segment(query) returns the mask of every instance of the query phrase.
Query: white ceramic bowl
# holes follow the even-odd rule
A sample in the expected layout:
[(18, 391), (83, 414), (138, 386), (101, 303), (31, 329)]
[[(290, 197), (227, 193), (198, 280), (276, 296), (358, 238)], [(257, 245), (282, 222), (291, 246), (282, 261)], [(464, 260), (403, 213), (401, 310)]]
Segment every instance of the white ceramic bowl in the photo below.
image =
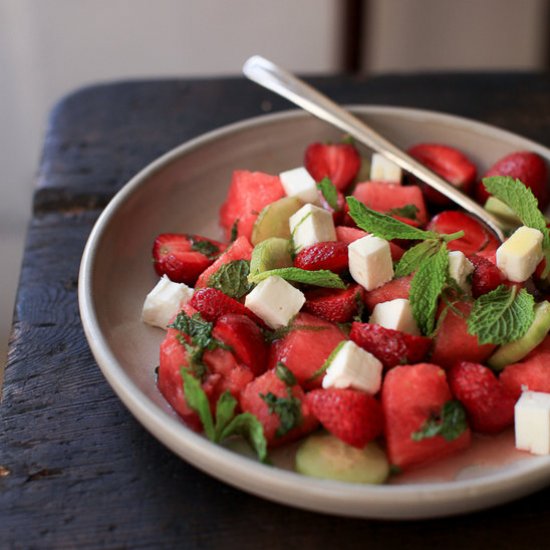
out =
[[(232, 171), (240, 168), (275, 173), (301, 165), (305, 148), (310, 142), (341, 138), (339, 132), (303, 112), (292, 111), (247, 120), (203, 135), (167, 153), (135, 176), (116, 196), (102, 214), (92, 232), (83, 255), (80, 273), (79, 296), (82, 320), (88, 341), (101, 370), (118, 395), (143, 426), (174, 452), (197, 467), (226, 482), (257, 495), (293, 506), (342, 515), (377, 518), (417, 518), (441, 516), (480, 509), (525, 495), (550, 482), (550, 458), (533, 456), (513, 450), (513, 434), (506, 433), (496, 438), (476, 439), (472, 448), (463, 455), (395, 479), (392, 484), (381, 486), (356, 485), (305, 477), (286, 469), (292, 453), (283, 451), (275, 456), (277, 467), (266, 466), (230, 450), (215, 445), (185, 427), (166, 403), (156, 388), (154, 368), (158, 363), (158, 348), (164, 333), (141, 323), (140, 314), (144, 297), (157, 280), (151, 265), (150, 254), (153, 239), (160, 232), (191, 232), (218, 238), (217, 213), (227, 191)], [(462, 150), (484, 171), (497, 159), (514, 150), (527, 149), (538, 153), (550, 161), (550, 150), (526, 139), (481, 123), (445, 114), (409, 109), (382, 107), (354, 107), (354, 111), (365, 118), (378, 131), (403, 148), (418, 142), (437, 142), (455, 146)]]

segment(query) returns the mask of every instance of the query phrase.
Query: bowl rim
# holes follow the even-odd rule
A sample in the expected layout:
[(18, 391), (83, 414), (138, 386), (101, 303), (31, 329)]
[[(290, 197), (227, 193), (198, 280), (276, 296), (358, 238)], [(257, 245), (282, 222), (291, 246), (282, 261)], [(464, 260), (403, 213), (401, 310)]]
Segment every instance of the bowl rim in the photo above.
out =
[[(516, 472), (495, 472), (473, 479), (400, 485), (357, 485), (335, 481), (311, 478), (289, 471), (264, 465), (212, 443), (163, 411), (143, 393), (126, 373), (101, 331), (92, 293), (94, 267), (99, 245), (110, 222), (124, 203), (153, 175), (183, 155), (187, 155), (207, 144), (234, 133), (281, 121), (313, 117), (304, 111), (293, 109), (245, 119), (204, 133), (170, 150), (142, 169), (118, 191), (98, 218), (88, 238), (80, 265), (78, 295), (81, 319), (86, 337), (94, 357), (103, 374), (117, 395), (136, 418), (150, 433), (179, 456), (196, 467), (223, 481), (253, 494), (285, 504), (317, 511), (349, 516), (402, 519), (409, 518), (435, 517), (479, 509), (524, 495), (550, 482), (550, 457), (526, 456), (527, 461)], [(541, 154), (550, 160), (550, 149), (512, 132), (460, 116), (422, 109), (376, 105), (349, 105), (349, 109), (360, 115), (383, 115), (430, 120), (505, 140), (512, 139), (522, 147)]]

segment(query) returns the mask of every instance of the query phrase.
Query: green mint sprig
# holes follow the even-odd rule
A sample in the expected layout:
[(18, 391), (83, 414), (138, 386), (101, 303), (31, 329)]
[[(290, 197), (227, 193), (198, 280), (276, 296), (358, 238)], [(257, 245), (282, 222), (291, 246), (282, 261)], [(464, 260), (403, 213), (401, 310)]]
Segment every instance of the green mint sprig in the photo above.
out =
[(328, 270), (322, 270), (310, 271), (299, 268), (291, 267), (286, 268), (279, 268), (252, 274), (248, 276), (248, 282), (256, 284), (271, 276), (278, 276), (288, 281), (329, 288), (342, 289), (346, 288), (344, 281), (336, 274)]
[(251, 290), (251, 286), (247, 278), (250, 272), (250, 263), (246, 260), (241, 259), (226, 263), (219, 268), (216, 272), (212, 274), (208, 281), (208, 286), (219, 290), (228, 296), (232, 298), (238, 299), (245, 295)]
[(338, 205), (338, 196), (337, 189), (329, 178), (325, 176), (321, 181), (317, 183), (317, 186), (327, 203), (334, 211), (339, 211), (340, 209)]
[(443, 405), (440, 415), (435, 415), (427, 419), (421, 428), (417, 431), (411, 434), (412, 441), (419, 441), (441, 435), (446, 441), (452, 441), (461, 436), (468, 427), (464, 408), (457, 400), (450, 400)]
[(210, 259), (214, 259), (218, 257), (220, 252), (219, 247), (213, 243), (207, 240), (197, 240), (190, 236), (191, 244), (191, 250), (199, 252), (206, 256)]
[(203, 390), (199, 381), (188, 369), (182, 367), (181, 372), (185, 399), (189, 407), (197, 413), (201, 421), (206, 437), (216, 443), (220, 443), (232, 436), (241, 436), (247, 439), (262, 462), (267, 462), (267, 443), (263, 431), (262, 425), (256, 417), (248, 412), (235, 415), (237, 402), (230, 392), (226, 391), (219, 397), (216, 407), (216, 413), (215, 422), (212, 415), (208, 398)]
[(533, 296), (524, 289), (518, 291), (515, 286), (509, 287), (501, 285), (494, 290), (481, 296), (475, 301), (470, 315), (467, 321), (468, 331), (471, 335), (477, 336), (479, 343), (505, 344), (517, 340), (523, 336), (532, 324), (535, 316)]
[(543, 252), (546, 262), (545, 269), (541, 277), (546, 278), (550, 272), (550, 233), (546, 225), (546, 220), (539, 208), (538, 201), (530, 189), (523, 184), (520, 180), (507, 176), (496, 176), (485, 178), (482, 180), (485, 187), (489, 193), (507, 205), (521, 221), (526, 226), (540, 231), (543, 235)]
[(401, 277), (406, 276), (417, 270), (420, 265), (436, 253), (441, 245), (441, 241), (434, 239), (427, 239), (412, 247), (405, 252), (396, 266), (395, 271), (395, 277)]
[(417, 220), (417, 215), (419, 211), (418, 207), (413, 204), (406, 204), (405, 206), (399, 207), (394, 208), (388, 211), (388, 214), (393, 216), (394, 215), (413, 220), (413, 221)]
[(271, 392), (264, 394), (260, 393), (260, 398), (267, 404), (269, 413), (279, 416), (280, 424), (276, 432), (276, 436), (280, 437), (286, 434), (294, 428), (300, 425), (302, 422), (301, 401), (292, 394), (291, 388), (287, 387), (287, 397), (281, 397), (277, 396)]

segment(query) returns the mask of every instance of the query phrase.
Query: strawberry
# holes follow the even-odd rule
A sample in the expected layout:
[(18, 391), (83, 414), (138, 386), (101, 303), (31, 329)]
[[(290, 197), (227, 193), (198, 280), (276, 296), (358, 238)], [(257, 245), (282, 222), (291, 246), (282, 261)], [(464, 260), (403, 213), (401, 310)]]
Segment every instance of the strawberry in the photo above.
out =
[(365, 293), (364, 301), (371, 312), (378, 303), (393, 300), (399, 298), (409, 299), (410, 285), (412, 279), (412, 275), (410, 276), (396, 278), (381, 286)]
[(253, 248), (249, 241), (246, 237), (242, 236), (237, 238), (221, 255), (220, 257), (215, 260), (213, 264), (208, 267), (199, 276), (195, 285), (195, 288), (200, 288), (208, 286), (209, 279), (221, 266), (230, 262), (242, 259), (245, 260), (250, 260)]
[(495, 289), (504, 282), (504, 277), (502, 273), (494, 263), (481, 256), (474, 254), (469, 257), (469, 261), (474, 265), (474, 270), (472, 274), (472, 294), (474, 299)]
[(199, 275), (212, 264), (215, 258), (225, 249), (225, 245), (216, 241), (195, 235), (170, 233), (164, 233), (157, 236), (154, 242), (152, 252), (155, 271), (159, 276), (167, 275), (171, 281), (190, 285), (194, 285)]
[(321, 181), (324, 177), (330, 178), (335, 187), (341, 191), (345, 190), (353, 180), (359, 171), (361, 160), (358, 151), (353, 145), (344, 143), (334, 144), (326, 144), (317, 142), (309, 145), (305, 151), (304, 164), (309, 173), (317, 182)]
[(448, 376), (450, 387), (453, 394), (465, 407), (470, 424), (473, 430), (485, 434), (499, 433), (512, 424), (514, 420), (514, 407), (516, 399), (510, 391), (504, 386), (489, 368), (477, 363), (463, 361), (455, 364), (449, 371)]
[(331, 242), (321, 242), (305, 247), (299, 251), (294, 260), (294, 267), (312, 271), (323, 269), (330, 270), (336, 273), (340, 273), (344, 271), (348, 268), (348, 254), (347, 245), (337, 241)]
[(272, 345), (270, 353), (269, 366), (273, 369), (278, 362), (282, 362), (294, 375), (300, 385), (307, 389), (313, 389), (321, 386), (323, 376), (312, 377), (323, 365), (326, 360), (338, 343), (346, 338), (338, 327), (332, 323), (308, 313), (299, 313), (280, 339), (276, 340)]
[(212, 334), (216, 338), (231, 348), (232, 351), (239, 361), (245, 364), (252, 372), (256, 376), (262, 374), (265, 370), (267, 366), (267, 356), (268, 350), (262, 333), (259, 327), (248, 316), (232, 313), (222, 315), (216, 320)]
[(312, 413), (328, 431), (346, 443), (362, 449), (366, 444), (380, 435), (383, 429), (383, 422), (382, 409), (379, 401), (369, 394), (353, 389), (340, 389), (333, 388), (313, 390), (306, 395), (306, 402), (309, 406)]
[[(484, 177), (499, 176), (509, 176), (520, 180), (528, 187), (529, 187), (539, 202), (539, 205), (542, 211), (547, 207), (550, 197), (548, 187), (548, 170), (545, 162), (538, 154), (525, 151), (519, 151), (507, 155), (499, 160), (485, 173)], [(481, 204), (485, 204), (489, 194), (481, 181), (477, 183), (476, 194), (476, 198)]]
[[(477, 169), (475, 165), (461, 152), (455, 148), (449, 146), (438, 144), (422, 143), (412, 147), (407, 151), (411, 156), (440, 176), (464, 193), (469, 194), (476, 179)], [(442, 194), (426, 184), (422, 184), (422, 188), (426, 199), (435, 204), (443, 206), (451, 204), (451, 200)]]
[(258, 418), (263, 427), (264, 435), (269, 446), (274, 447), (297, 439), (313, 430), (318, 424), (316, 418), (312, 415), (303, 391), (298, 384), (290, 387), (277, 376), (274, 370), (269, 370), (248, 384), (240, 396), (240, 407), (245, 412), (249, 412)]
[(269, 204), (285, 196), (284, 190), (279, 177), (261, 172), (252, 172), (244, 170), (237, 170), (233, 173), (227, 197), (220, 210), (220, 223), (225, 232), (225, 236), (229, 241), (234, 224), (236, 224), (237, 235), (250, 239), (253, 226), (261, 210)]
[(217, 320), (220, 316), (228, 314), (234, 314), (243, 315), (248, 317), (260, 325), (265, 326), (263, 322), (250, 310), (236, 300), (228, 296), (221, 291), (217, 289), (207, 287), (207, 288), (196, 290), (190, 300), (189, 305), (196, 309), (201, 314), (204, 319), (211, 322)]
[[(356, 227), (340, 226), (336, 226), (335, 228), (337, 240), (348, 245), (357, 240), (368, 235), (368, 233)], [(405, 250), (393, 242), (389, 241), (391, 255), (394, 262), (399, 260), (404, 254)]]
[(448, 308), (442, 313), (443, 317), (439, 319), (437, 333), (434, 339), (434, 344), (431, 358), (432, 362), (445, 368), (449, 368), (458, 361), (467, 361), (477, 363), (483, 363), (492, 353), (496, 346), (492, 344), (479, 345), (477, 337), (468, 333), (466, 320), (472, 310), (472, 304), (468, 302), (454, 302), (453, 309)]
[(547, 336), (543, 342), (533, 350), (524, 358), (520, 362), (506, 366), (500, 375), (500, 379), (503, 385), (517, 398), (521, 395), (522, 387), (526, 387), (529, 391), (537, 391), (550, 393), (550, 336)]
[(499, 242), (493, 234), (480, 222), (471, 216), (459, 211), (453, 211), (447, 210), (436, 215), (428, 224), (427, 229), (435, 231), (439, 233), (454, 233), (463, 230), (465, 236), (447, 243), (448, 249), (461, 251), (468, 256), (483, 251), (490, 251), (495, 250), (499, 247)]
[(326, 320), (337, 323), (344, 323), (350, 321), (353, 317), (359, 313), (360, 306), (363, 306), (363, 299), (364, 289), (359, 285), (351, 285), (346, 289), (340, 290), (319, 288), (305, 292), (306, 300), (303, 310)]
[(423, 360), (429, 351), (432, 342), (430, 338), (408, 334), (403, 332), (390, 329), (374, 324), (354, 322), (351, 328), (350, 339), (367, 351), (373, 354), (383, 363), (384, 367), (389, 368), (399, 365), (417, 363)]
[[(468, 447), (471, 440), (471, 433), (467, 426), (460, 423), (444, 422), (442, 417), (452, 398), (444, 371), (436, 365), (424, 363), (414, 365), (398, 366), (388, 371), (383, 382), (382, 393), (382, 404), (384, 419), (384, 430), (390, 462), (394, 465), (404, 469), (422, 465), (442, 458)], [(430, 435), (426, 431), (427, 425), (443, 424), (447, 438), (440, 434)]]

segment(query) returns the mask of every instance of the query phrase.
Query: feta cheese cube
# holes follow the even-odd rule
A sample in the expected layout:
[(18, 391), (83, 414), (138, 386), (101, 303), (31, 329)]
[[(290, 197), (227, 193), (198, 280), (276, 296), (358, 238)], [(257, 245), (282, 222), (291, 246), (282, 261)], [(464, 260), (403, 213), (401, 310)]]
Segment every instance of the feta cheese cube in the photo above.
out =
[(420, 331), (414, 318), (409, 300), (401, 298), (379, 303), (374, 308), (368, 323), (379, 325), (386, 328), (408, 333), (414, 335), (420, 335)]
[(340, 347), (332, 359), (329, 366), (326, 371), (322, 384), (323, 388), (352, 388), (364, 391), (370, 394), (376, 394), (380, 389), (381, 385), (383, 365), (375, 356), (360, 347), (352, 341), (345, 341)]
[(245, 305), (266, 323), (270, 328), (275, 329), (287, 326), (291, 319), (298, 313), (305, 301), (304, 294), (279, 276), (271, 276), (260, 282), (245, 298)]
[(469, 293), (471, 289), (471, 286), (468, 281), (468, 277), (474, 270), (474, 266), (466, 257), (462, 251), (451, 251), (448, 253), (449, 265), (449, 276), (455, 280), (457, 284), (464, 292)]
[(515, 282), (524, 282), (532, 275), (543, 256), (542, 251), (542, 244), (543, 236), (540, 230), (522, 226), (515, 231), (496, 251), (496, 264), (508, 280)]
[(397, 164), (378, 153), (374, 153), (371, 159), (370, 180), (377, 181), (382, 181), (400, 184), (402, 180), (402, 169)]
[(193, 289), (182, 283), (178, 283), (172, 282), (165, 274), (146, 297), (142, 311), (142, 322), (165, 329), (176, 314), (181, 310), (181, 306), (189, 301), (193, 294)]
[(518, 449), (525, 450), (538, 455), (546, 455), (550, 454), (550, 394), (546, 393), (529, 391), (524, 391), (515, 406), (514, 414), (515, 420), (515, 444)]
[(326, 210), (312, 204), (306, 204), (289, 218), (289, 225), (296, 252), (302, 248), (319, 242), (336, 241), (337, 239), (332, 214)]
[(348, 247), (348, 257), (350, 273), (353, 279), (367, 290), (371, 290), (378, 287), (391, 280), (394, 274), (389, 242), (385, 240), (372, 235), (368, 235), (351, 243)]
[(300, 199), (305, 203), (317, 204), (320, 202), (318, 189), (315, 181), (304, 167), (299, 167), (294, 169), (279, 173), (279, 175), (282, 185), (287, 196), (294, 196)]

